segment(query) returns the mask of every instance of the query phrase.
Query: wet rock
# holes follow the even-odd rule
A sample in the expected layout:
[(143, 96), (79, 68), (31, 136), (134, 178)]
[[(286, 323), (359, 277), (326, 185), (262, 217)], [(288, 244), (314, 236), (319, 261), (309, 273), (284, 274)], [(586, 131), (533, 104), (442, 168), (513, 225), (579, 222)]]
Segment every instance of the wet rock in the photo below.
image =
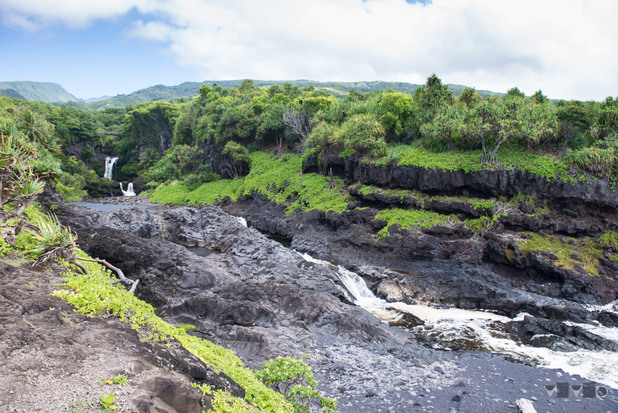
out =
[[(327, 337), (337, 334), (365, 347), (369, 343), (391, 343), (398, 340), (386, 326), (364, 310), (346, 303), (336, 274), (326, 267), (305, 261), (300, 255), (269, 239), (254, 229), (246, 227), (217, 207), (208, 206), (199, 209), (186, 207), (160, 211), (140, 210), (129, 208), (106, 213), (91, 212), (86, 217), (77, 210), (58, 209), (58, 213), (80, 237), (80, 247), (90, 254), (104, 259), (123, 269), (126, 276), (140, 278), (138, 295), (157, 306), (157, 313), (172, 322), (194, 324), (199, 334), (214, 332), (218, 340), (234, 348), (250, 362), (257, 363), (280, 354), (300, 354), (310, 351), (312, 343), (308, 338), (318, 334)], [(222, 253), (201, 258), (179, 245), (185, 243), (216, 249)], [(143, 237), (135, 236), (136, 228), (150, 228), (150, 232), (142, 231)], [(153, 233), (159, 234), (166, 239), (149, 238)]]
[[(360, 182), (366, 185), (374, 185), (386, 188), (397, 188), (423, 191), (432, 194), (457, 194), (484, 197), (512, 196), (519, 192), (531, 195), (539, 201), (547, 201), (557, 205), (587, 205), (599, 208), (608, 208), (615, 213), (618, 205), (618, 191), (612, 188), (608, 180), (597, 180), (592, 183), (579, 183), (573, 184), (547, 180), (541, 176), (515, 169), (499, 169), (468, 172), (460, 171), (444, 171), (411, 166), (388, 165), (384, 166), (364, 162), (348, 157), (342, 175), (349, 183)], [(341, 171), (340, 160), (328, 158), (324, 170), (328, 170), (331, 161), (337, 165), (332, 171)]]
[(520, 341), (529, 344), (540, 347), (546, 347), (558, 350), (571, 350), (578, 347), (593, 350), (597, 350), (618, 351), (618, 343), (601, 336), (595, 334), (579, 326), (566, 324), (562, 322), (554, 320), (528, 316), (525, 316), (523, 320), (509, 322), (506, 326), (506, 330), (518, 337)]

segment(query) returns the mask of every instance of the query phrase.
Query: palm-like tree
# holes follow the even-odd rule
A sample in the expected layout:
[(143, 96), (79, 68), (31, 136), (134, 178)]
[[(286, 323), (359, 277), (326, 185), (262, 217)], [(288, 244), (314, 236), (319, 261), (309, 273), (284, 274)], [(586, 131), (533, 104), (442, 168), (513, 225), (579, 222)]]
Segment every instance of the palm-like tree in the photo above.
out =
[(57, 144), (54, 139), (52, 132), (53, 126), (43, 119), (37, 114), (29, 110), (25, 110), (21, 115), (20, 121), (17, 128), (31, 141), (39, 143), (49, 150), (57, 150)]

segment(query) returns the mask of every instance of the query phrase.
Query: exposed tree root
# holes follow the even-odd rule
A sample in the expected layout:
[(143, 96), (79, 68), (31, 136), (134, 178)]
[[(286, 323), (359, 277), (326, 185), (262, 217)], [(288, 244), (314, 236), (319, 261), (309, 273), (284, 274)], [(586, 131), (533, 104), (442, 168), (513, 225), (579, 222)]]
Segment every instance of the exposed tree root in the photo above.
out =
[[(96, 262), (104, 265), (110, 269), (116, 272), (118, 276), (118, 280), (111, 281), (112, 285), (113, 284), (120, 282), (124, 283), (131, 286), (129, 292), (133, 293), (135, 290), (139, 282), (139, 279), (135, 280), (128, 279), (124, 274), (122, 270), (116, 267), (105, 260), (97, 258), (93, 259), (92, 258), (74, 257), (78, 260), (88, 261), (92, 262)], [(88, 270), (81, 264), (75, 261), (74, 263), (88, 275)]]

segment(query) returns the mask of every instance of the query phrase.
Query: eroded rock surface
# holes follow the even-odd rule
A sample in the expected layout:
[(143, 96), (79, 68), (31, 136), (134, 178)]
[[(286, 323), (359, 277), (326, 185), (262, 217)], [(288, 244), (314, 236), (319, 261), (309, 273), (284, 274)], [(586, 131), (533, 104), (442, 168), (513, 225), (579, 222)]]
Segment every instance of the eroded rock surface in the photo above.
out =
[[(554, 371), (513, 365), (504, 359), (485, 354), (462, 358), (456, 353), (437, 352), (418, 344), (413, 334), (401, 328), (390, 328), (364, 310), (349, 303), (334, 272), (325, 267), (307, 262), (300, 255), (239, 222), (216, 207), (178, 208), (165, 210), (127, 209), (105, 213), (59, 205), (57, 212), (60, 218), (79, 233), (81, 247), (94, 256), (104, 258), (122, 268), (128, 276), (141, 278), (138, 295), (157, 306), (159, 313), (170, 322), (196, 325), (196, 333), (236, 351), (251, 365), (256, 367), (262, 360), (280, 355), (300, 356), (307, 354), (325, 393), (340, 399), (340, 410), (354, 412), (431, 410), (440, 411), (476, 411), (480, 403), (497, 411), (520, 397), (522, 387), (547, 403), (551, 403), (542, 387), (543, 382), (559, 378)], [(363, 256), (357, 249), (365, 242), (347, 230), (357, 222), (372, 226), (370, 216), (341, 216), (335, 219), (317, 212), (312, 218), (300, 221), (274, 214), (263, 225), (276, 229), (275, 233), (321, 258), (337, 258), (334, 249), (343, 246), (339, 262), (356, 269), (376, 290), (393, 299), (458, 304), (465, 308), (474, 308), (496, 300), (505, 312), (536, 308), (539, 315), (562, 316), (575, 320), (587, 317), (581, 308), (568, 309), (561, 299), (512, 290), (501, 277), (487, 268), (464, 263), (461, 259), (435, 260), (422, 264), (396, 260), (396, 252), (372, 247)], [(277, 207), (247, 208), (239, 205), (252, 225)], [(178, 244), (202, 248), (210, 253), (202, 258)], [(602, 406), (610, 406), (616, 401), (612, 398), (598, 401)], [(565, 411), (577, 412), (578, 405), (565, 406)], [(488, 379), (492, 384), (481, 386)], [(261, 209), (253, 214), (251, 208)]]

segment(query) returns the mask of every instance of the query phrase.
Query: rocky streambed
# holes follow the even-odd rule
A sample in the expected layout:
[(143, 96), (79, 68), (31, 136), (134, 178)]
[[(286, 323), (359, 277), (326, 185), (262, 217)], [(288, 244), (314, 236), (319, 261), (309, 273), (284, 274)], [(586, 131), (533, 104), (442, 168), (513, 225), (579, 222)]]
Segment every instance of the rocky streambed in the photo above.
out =
[[(615, 303), (594, 306), (582, 300), (568, 300), (558, 294), (552, 296), (512, 286), (509, 280), (487, 265), (456, 259), (408, 260), (387, 247), (381, 252), (378, 246), (363, 250), (369, 239), (362, 232), (350, 233), (363, 216), (350, 216), (347, 225), (334, 226), (321, 214), (286, 219), (273, 205), (255, 202), (222, 205), (229, 212), (247, 217), (249, 226), (215, 206), (146, 209), (142, 206), (103, 211), (60, 204), (51, 195), (41, 199), (46, 206), (56, 203), (58, 217), (79, 234), (80, 248), (123, 269), (128, 276), (140, 279), (138, 295), (158, 308), (158, 313), (171, 323), (195, 325), (195, 333), (234, 350), (253, 368), (273, 356), (308, 356), (324, 394), (339, 399), (339, 412), (489, 411), (515, 411), (515, 402), (522, 397), (533, 401), (538, 411), (614, 411), (618, 405), (618, 394), (611, 374), (584, 368), (571, 370), (587, 375), (568, 374), (565, 370), (534, 367), (554, 354), (581, 354), (580, 365), (594, 353), (611, 369), (616, 355), (616, 341), (607, 336), (618, 326)], [(389, 324), (357, 305), (336, 270), (338, 263), (352, 270), (400, 316)], [(444, 317), (427, 317), (441, 304), (455, 305), (463, 309), (494, 310), (482, 323), (469, 314), (459, 318), (448, 312)], [(295, 249), (332, 262), (328, 267), (302, 257)], [(567, 362), (577, 360), (576, 356), (545, 364), (568, 369)], [(291, 249), (264, 235), (256, 227), (289, 242)], [(587, 392), (564, 392), (565, 384), (577, 389), (586, 384)], [(510, 348), (499, 348), (495, 340), (508, 340)], [(517, 351), (523, 347), (542, 350), (535, 352)], [(190, 248), (200, 248), (197, 255)]]

